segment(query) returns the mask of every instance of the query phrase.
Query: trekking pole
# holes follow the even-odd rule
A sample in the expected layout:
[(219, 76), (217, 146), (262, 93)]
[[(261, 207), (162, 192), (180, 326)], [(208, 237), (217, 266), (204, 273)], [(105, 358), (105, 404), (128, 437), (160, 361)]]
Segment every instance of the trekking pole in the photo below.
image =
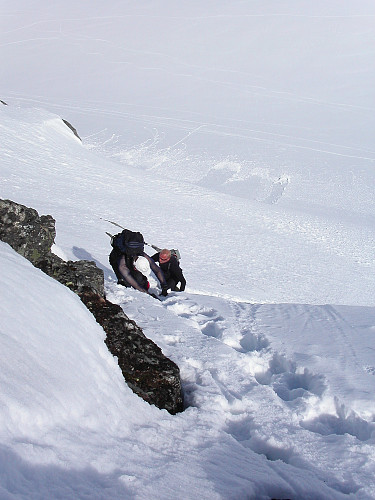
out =
[(160, 252), (162, 249), (152, 244), (150, 244), (146, 242), (145, 241), (145, 245), (146, 245), (152, 248), (158, 252)]
[(107, 219), (100, 217), (100, 219), (110, 223), (122, 229), (126, 229), (124, 227), (117, 223)]
[[(113, 221), (100, 217), (100, 219), (105, 221), (109, 223), (122, 229), (126, 229), (124, 227), (117, 223)], [(144, 242), (145, 244), (146, 245), (152, 248), (158, 252), (159, 252), (163, 249), (154, 245)], [(106, 234), (112, 238), (113, 238), (113, 235), (109, 234), (111, 233), (106, 232)]]

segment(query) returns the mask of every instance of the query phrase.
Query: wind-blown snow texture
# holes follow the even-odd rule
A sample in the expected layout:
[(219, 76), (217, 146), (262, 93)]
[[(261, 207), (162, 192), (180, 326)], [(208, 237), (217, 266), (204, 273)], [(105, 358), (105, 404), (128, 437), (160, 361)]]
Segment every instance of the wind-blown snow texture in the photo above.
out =
[[(56, 253), (68, 259), (92, 259), (105, 271), (107, 298), (119, 304), (180, 368), (187, 409), (176, 417), (147, 404), (132, 393), (104, 343), (104, 332), (74, 294), (38, 270), (0, 242), (1, 295), (0, 308), (0, 499), (146, 499), (236, 499), (303, 498), (316, 499), (375, 499), (375, 363), (374, 160), (375, 4), (371, 1), (168, 2), (32, 2), (2, 1), (0, 35), (2, 62), (0, 106), (1, 195), (56, 218)], [(118, 286), (108, 264), (109, 240), (105, 232), (117, 230), (102, 219), (114, 220), (143, 234), (150, 244), (179, 248), (188, 285), (185, 294), (171, 294), (162, 302)], [(82, 144), (59, 117), (73, 123), (83, 140)]]

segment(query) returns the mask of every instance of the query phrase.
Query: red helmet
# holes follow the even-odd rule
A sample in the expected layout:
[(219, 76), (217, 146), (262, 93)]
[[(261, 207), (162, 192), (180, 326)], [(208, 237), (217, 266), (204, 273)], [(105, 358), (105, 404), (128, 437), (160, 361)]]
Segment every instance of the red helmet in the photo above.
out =
[(171, 257), (171, 251), (167, 249), (164, 249), (160, 252), (159, 257), (159, 261), (161, 264), (165, 263), (169, 261)]

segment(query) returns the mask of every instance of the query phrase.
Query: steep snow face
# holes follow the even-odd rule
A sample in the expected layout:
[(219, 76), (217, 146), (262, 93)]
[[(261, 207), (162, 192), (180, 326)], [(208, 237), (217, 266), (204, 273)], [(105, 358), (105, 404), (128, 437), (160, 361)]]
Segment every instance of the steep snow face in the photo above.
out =
[[(118, 427), (119, 421), (126, 420), (130, 423), (135, 420), (132, 416), (136, 410), (138, 398), (134, 399), (136, 407), (128, 408), (125, 416), (126, 398), (131, 392), (124, 383), (120, 369), (104, 344), (104, 332), (75, 294), (31, 265), (27, 260), (17, 254), (6, 244), (1, 241), (2, 297), (0, 308), (0, 327), (2, 339), (2, 354), (1, 387), (8, 389), (1, 392), (1, 407), (7, 410), (1, 413), (1, 436), (6, 440), (8, 435), (38, 436), (41, 431), (47, 433), (58, 426), (81, 425), (93, 430), (105, 426), (110, 417), (114, 429)], [(142, 399), (138, 405), (142, 408)], [(113, 393), (118, 394), (114, 400)]]
[[(56, 243), (69, 259), (89, 258), (98, 262), (108, 276), (109, 239), (105, 232), (117, 232), (117, 228), (102, 220), (108, 219), (144, 233), (146, 241), (161, 246), (179, 247), (183, 256), (182, 265), (186, 272), (191, 290), (258, 302), (294, 302), (316, 304), (329, 303), (347, 305), (373, 305), (373, 280), (375, 263), (373, 257), (374, 226), (371, 218), (344, 211), (301, 212), (297, 203), (295, 209), (256, 202), (218, 192), (204, 186), (198, 186), (116, 163), (87, 150), (59, 118), (44, 111), (20, 110), (4, 105), (0, 110), (2, 121), (3, 172), (2, 196), (34, 207), (43, 213), (50, 213), (56, 218), (57, 236)], [(365, 175), (360, 183), (365, 187), (369, 177)]]
[[(190, 184), (155, 177), (144, 171), (118, 165), (87, 150), (57, 116), (40, 110), (24, 110), (1, 107), (1, 141), (3, 152), (1, 194), (56, 216), (57, 239), (54, 251), (68, 258), (90, 258), (105, 270), (107, 297), (121, 306), (180, 368), (187, 410), (176, 418), (147, 405), (125, 386), (115, 361), (105, 349), (103, 332), (72, 293), (42, 274), (2, 243), (0, 261), (2, 272), (1, 349), (4, 359), (1, 371), (1, 457), (7, 492), (33, 491), (35, 498), (55, 497), (56, 488), (69, 500), (90, 492), (91, 498), (101, 498), (104, 490), (113, 498), (172, 498), (183, 489), (187, 498), (227, 498), (234, 493), (241, 498), (308, 497), (318, 492), (319, 498), (337, 500), (351, 493), (355, 498), (370, 499), (375, 491), (373, 402), (374, 368), (373, 345), (375, 322), (374, 307), (358, 307), (373, 302), (374, 275), (369, 255), (372, 229), (365, 224), (354, 227), (351, 220), (327, 226), (328, 219), (243, 200)], [(107, 263), (110, 242), (104, 231), (114, 229), (101, 216), (131, 223), (131, 228), (142, 230), (147, 240), (180, 248), (188, 285), (186, 293), (172, 295), (161, 303), (143, 294), (117, 286)], [(316, 297), (328, 303), (336, 301), (354, 306), (314, 305)], [(249, 296), (261, 297), (270, 304), (249, 303)], [(266, 254), (273, 262), (268, 268)]]
[(2, 271), (0, 315), (1, 381), (0, 457), (4, 498), (89, 498), (171, 498), (183, 489), (183, 498), (223, 499), (231, 496), (268, 499), (275, 497), (338, 499), (348, 498), (371, 499), (374, 491), (374, 454), (373, 391), (365, 389), (371, 387), (374, 371), (370, 354), (375, 325), (374, 308), (325, 307), (294, 305), (255, 305), (189, 293), (171, 295), (163, 303), (107, 281), (107, 296), (122, 306), (180, 367), (187, 407), (184, 413), (174, 416), (150, 406), (132, 393), (123, 382), (118, 366), (105, 348), (102, 331), (74, 294), (32, 266), (4, 243), (0, 243), (0, 263)]
[(6, 0), (3, 4), (0, 40), (3, 58), (12, 64), (2, 78), (2, 98), (12, 103), (40, 104), (57, 112), (76, 126), (86, 141), (122, 161), (167, 177), (183, 179), (245, 198), (296, 207), (296, 201), (301, 210), (355, 213), (367, 216), (374, 213), (374, 135), (375, 33), (373, 27), (375, 8), (373, 0), (344, 1), (287, 1), (251, 2), (216, 0), (175, 3), (170, 0), (139, 5), (134, 2), (92, 2), (89, 7), (69, 1), (63, 5), (35, 2), (31, 10), (28, 1), (13, 2)]
[[(93, 259), (105, 272), (107, 297), (121, 306), (180, 368), (187, 409), (174, 417), (141, 401), (124, 385), (120, 371), (103, 344), (104, 333), (74, 295), (15, 255), (6, 245), (0, 244), (1, 293), (0, 312), (0, 466), (0, 496), (8, 499), (153, 498), (157, 499), (302, 498), (371, 500), (375, 497), (374, 402), (375, 263), (374, 258), (374, 32), (375, 5), (373, 1), (226, 1), (80, 2), (2, 1), (0, 43), (7, 72), (3, 71), (0, 113), (0, 197), (13, 199), (56, 218), (57, 239), (53, 251), (67, 259)], [(109, 233), (118, 231), (103, 218), (142, 232), (149, 243), (181, 250), (187, 292), (168, 296), (163, 302), (118, 286), (108, 263)], [(77, 127), (83, 143), (63, 124), (60, 116)]]

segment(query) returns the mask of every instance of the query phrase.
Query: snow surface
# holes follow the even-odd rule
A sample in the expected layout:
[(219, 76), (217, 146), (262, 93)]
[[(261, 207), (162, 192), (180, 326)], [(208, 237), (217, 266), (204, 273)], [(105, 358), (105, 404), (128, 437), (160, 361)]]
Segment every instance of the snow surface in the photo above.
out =
[[(374, 1), (195, 2), (148, 1), (144, 2), (34, 2), (2, 0), (0, 42), (3, 59), (0, 96), (9, 106), (0, 105), (0, 195), (56, 218), (55, 253), (66, 259), (93, 259), (105, 272), (107, 299), (119, 304), (181, 369), (186, 411), (174, 416), (147, 404), (131, 392), (103, 341), (104, 332), (74, 294), (32, 266), (4, 243), (0, 243), (1, 294), (0, 309), (0, 499), (236, 499), (375, 499), (375, 366), (374, 153), (375, 7)], [(105, 232), (117, 231), (105, 218), (142, 232), (149, 243), (180, 249), (188, 290), (160, 301), (117, 285), (108, 263), (109, 239)], [(82, 144), (60, 118), (70, 121), (83, 139)]]

